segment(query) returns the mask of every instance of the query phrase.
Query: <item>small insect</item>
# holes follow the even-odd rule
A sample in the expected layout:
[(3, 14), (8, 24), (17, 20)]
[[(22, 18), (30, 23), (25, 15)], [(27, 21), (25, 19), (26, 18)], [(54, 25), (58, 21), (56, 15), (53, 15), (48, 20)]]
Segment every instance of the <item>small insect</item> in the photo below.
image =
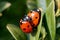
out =
[(32, 27), (30, 23), (31, 22), (31, 18), (27, 16), (24, 16), (23, 19), (20, 20), (20, 28), (21, 28), (23, 32), (27, 33), (31, 33), (32, 31)]
[(38, 23), (39, 24), (41, 17), (41, 11), (38, 9), (34, 9), (30, 11), (29, 12), (29, 13), (23, 17), (20, 21), (20, 28), (21, 28), (23, 32), (27, 33), (31, 33), (35, 28), (37, 28)]
[(37, 27), (38, 23), (39, 24), (41, 17), (41, 11), (38, 9), (34, 9), (30, 11), (27, 15), (28, 16), (32, 19), (31, 25), (34, 27)]

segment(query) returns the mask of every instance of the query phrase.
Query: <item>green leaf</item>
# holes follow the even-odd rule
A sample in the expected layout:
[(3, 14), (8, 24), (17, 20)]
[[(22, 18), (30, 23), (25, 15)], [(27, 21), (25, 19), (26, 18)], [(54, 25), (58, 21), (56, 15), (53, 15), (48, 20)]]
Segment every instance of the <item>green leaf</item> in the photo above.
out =
[[(41, 13), (41, 19), (39, 25), (37, 27), (37, 32), (35, 34), (34, 31), (31, 35), (30, 33), (30, 40), (39, 40), (40, 32), (42, 24), (42, 21), (44, 13), (42, 11)], [(33, 35), (34, 34), (36, 35)]]
[(46, 0), (46, 7), (48, 7), (52, 0)]
[(43, 8), (41, 9), (46, 10), (46, 0), (37, 0), (37, 4), (38, 8)]
[(46, 9), (49, 5), (52, 0), (37, 0), (37, 5), (39, 9), (41, 7), (45, 12)]
[(60, 9), (57, 9), (56, 16), (55, 14), (56, 17), (60, 16)]
[(7, 24), (7, 28), (12, 35), (15, 39), (16, 40), (26, 40), (26, 35), (19, 29), (20, 28), (15, 25), (11, 24)]
[(55, 20), (56, 22), (55, 17), (54, 6), (54, 1), (52, 0), (48, 7), (46, 11), (46, 18), (49, 31), (50, 32), (51, 40), (55, 40), (55, 36), (56, 28)]
[(27, 4), (26, 2), (28, 9), (32, 10), (31, 9), (37, 8), (37, 4), (36, 0), (27, 0)]
[(42, 36), (38, 39), (40, 40), (45, 40), (47, 33), (43, 25), (41, 28), (41, 32), (40, 30)]
[(57, 25), (57, 28), (60, 28), (60, 21)]
[(43, 25), (41, 28), (41, 30), (42, 38), (40, 39), (44, 40), (47, 34), (47, 33)]
[(4, 11), (6, 9), (11, 6), (11, 3), (7, 2), (0, 2), (0, 12)]

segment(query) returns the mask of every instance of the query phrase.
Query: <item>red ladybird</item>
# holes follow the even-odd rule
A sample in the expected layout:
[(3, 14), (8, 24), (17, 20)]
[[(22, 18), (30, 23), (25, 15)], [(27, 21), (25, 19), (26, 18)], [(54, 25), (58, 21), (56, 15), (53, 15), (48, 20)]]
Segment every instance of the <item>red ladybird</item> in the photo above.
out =
[(20, 28), (21, 28), (23, 32), (27, 33), (31, 33), (32, 31), (32, 27), (30, 23), (31, 22), (31, 18), (27, 16), (24, 17), (24, 18), (20, 20)]
[(36, 27), (39, 23), (41, 16), (41, 11), (38, 9), (34, 9), (30, 11), (27, 15), (28, 16), (32, 19), (32, 23), (30, 23), (34, 26), (32, 27)]

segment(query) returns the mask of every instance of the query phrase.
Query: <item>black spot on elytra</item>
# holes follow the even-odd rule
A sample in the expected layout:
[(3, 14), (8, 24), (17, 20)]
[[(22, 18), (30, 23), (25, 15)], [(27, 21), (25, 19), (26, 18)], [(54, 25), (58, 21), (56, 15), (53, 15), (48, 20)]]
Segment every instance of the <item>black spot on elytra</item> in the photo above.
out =
[(29, 28), (29, 24), (27, 27)]
[(23, 28), (23, 30), (26, 30), (26, 28)]
[(39, 17), (34, 17), (37, 19)]

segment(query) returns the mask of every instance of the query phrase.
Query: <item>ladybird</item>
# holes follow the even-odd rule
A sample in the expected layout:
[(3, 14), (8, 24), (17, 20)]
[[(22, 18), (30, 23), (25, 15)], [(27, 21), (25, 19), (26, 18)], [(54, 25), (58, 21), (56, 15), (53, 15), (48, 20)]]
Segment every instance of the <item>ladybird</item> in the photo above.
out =
[(38, 23), (39, 24), (41, 16), (41, 11), (38, 9), (34, 9), (30, 11), (29, 12), (27, 15), (28, 16), (32, 19), (32, 23), (30, 24), (34, 27), (37, 27)]
[(21, 28), (23, 32), (27, 33), (31, 33), (32, 31), (32, 27), (30, 23), (31, 22), (31, 18), (25, 15), (20, 21), (20, 28)]

